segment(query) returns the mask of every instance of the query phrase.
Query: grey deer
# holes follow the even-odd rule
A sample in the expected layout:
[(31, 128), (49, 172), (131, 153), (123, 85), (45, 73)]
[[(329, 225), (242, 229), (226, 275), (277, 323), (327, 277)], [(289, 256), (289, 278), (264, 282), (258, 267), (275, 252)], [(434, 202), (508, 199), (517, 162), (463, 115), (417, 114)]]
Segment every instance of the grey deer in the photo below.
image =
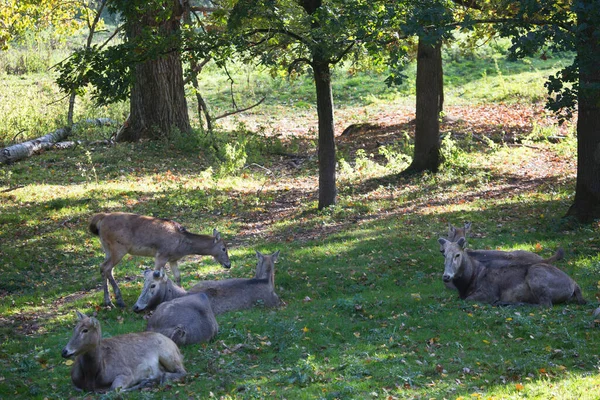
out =
[(168, 261), (178, 285), (181, 281), (178, 260), (189, 254), (210, 255), (225, 268), (231, 267), (227, 249), (218, 231), (214, 228), (213, 236), (193, 234), (189, 232), (179, 223), (169, 220), (128, 213), (114, 212), (116, 213), (99, 213), (94, 215), (90, 222), (89, 229), (94, 235), (98, 235), (105, 254), (105, 259), (101, 266), (104, 295), (104, 305), (113, 306), (108, 292), (108, 281), (111, 285), (119, 307), (125, 307), (119, 287), (113, 276), (113, 269), (126, 254), (151, 257), (155, 257), (155, 271), (162, 270)]
[(250, 308), (259, 302), (268, 307), (278, 307), (281, 302), (274, 290), (274, 264), (279, 256), (279, 251), (269, 255), (264, 255), (257, 251), (257, 260), (256, 274), (254, 278), (236, 278), (213, 281), (203, 281), (191, 288), (189, 292), (177, 286), (163, 273), (145, 273), (144, 287), (133, 309), (136, 312), (155, 309), (159, 304), (194, 293), (205, 293), (209, 298), (213, 312), (217, 315), (222, 313)]
[(132, 333), (103, 339), (99, 321), (95, 318), (87, 316), (77, 311), (78, 322), (71, 338), (62, 351), (62, 358), (77, 357), (71, 371), (71, 378), (74, 385), (82, 391), (103, 392), (109, 390), (120, 390), (125, 391), (137, 389), (151, 384), (162, 383), (166, 380), (174, 380), (182, 378), (186, 373), (183, 363), (183, 358), (176, 344), (170, 339), (161, 334), (153, 332)]
[(161, 333), (171, 339), (179, 346), (210, 341), (218, 332), (218, 325), (209, 300), (205, 293), (197, 293), (174, 299), (163, 303), (158, 306), (148, 321), (147, 330)]
[[(522, 250), (507, 251), (493, 250), (479, 250), (465, 249), (470, 257), (475, 259), (488, 267), (503, 267), (511, 265), (522, 264), (528, 265), (540, 263), (551, 264), (564, 258), (564, 250), (560, 248), (550, 257), (545, 259), (534, 253)], [(465, 247), (466, 245), (466, 237), (470, 232), (472, 225), (469, 221), (461, 228), (457, 228), (449, 224), (448, 236), (447, 240), (451, 242), (457, 242), (461, 237), (465, 238)], [(444, 281), (444, 285), (448, 288), (455, 289), (453, 283)], [(440, 251), (444, 256), (444, 246), (440, 244)]]
[(484, 302), (494, 304), (514, 304), (525, 303), (538, 304), (547, 307), (574, 299), (580, 304), (585, 303), (580, 287), (565, 273), (552, 265), (543, 263), (529, 264), (517, 261), (513, 264), (502, 266), (490, 267), (474, 258), (464, 249), (465, 239), (461, 238), (455, 243), (440, 237), (439, 242), (444, 248), (445, 259), (444, 282), (452, 282), (457, 289), (461, 299)]

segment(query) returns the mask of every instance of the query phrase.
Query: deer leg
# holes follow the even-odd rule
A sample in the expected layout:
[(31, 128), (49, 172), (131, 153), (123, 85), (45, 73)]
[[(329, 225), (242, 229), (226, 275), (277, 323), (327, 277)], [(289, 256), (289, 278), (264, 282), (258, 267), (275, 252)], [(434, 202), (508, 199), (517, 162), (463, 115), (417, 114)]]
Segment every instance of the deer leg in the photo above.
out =
[(105, 245), (106, 258), (101, 267), (101, 271), (103, 280), (104, 298), (104, 305), (114, 307), (114, 305), (111, 301), (108, 289), (108, 281), (111, 285), (117, 302), (118, 307), (125, 307), (119, 287), (113, 276), (113, 269), (121, 260), (127, 251), (123, 249), (110, 249)]
[(155, 271), (159, 271), (163, 269), (168, 261), (168, 258), (165, 257), (160, 254), (157, 253), (155, 257)]
[(175, 261), (171, 261), (170, 260), (169, 265), (173, 273), (175, 279), (175, 283), (179, 286), (181, 287), (181, 279), (180, 272), (178, 266), (178, 262), (176, 259)]
[(120, 289), (115, 279), (114, 278), (112, 268), (108, 273), (108, 280), (110, 283), (113, 289), (117, 303), (117, 306), (124, 308), (125, 306)]
[(114, 305), (110, 299), (110, 296), (108, 286), (108, 279), (106, 275), (105, 271), (112, 271), (113, 266), (112, 265), (110, 256), (107, 255), (106, 259), (101, 265), (100, 272), (102, 277), (102, 281), (104, 296), (104, 305), (107, 306), (114, 307)]
[(121, 375), (116, 376), (111, 385), (111, 390), (129, 391), (136, 389), (139, 385), (132, 386), (134, 382), (134, 377), (131, 375), (125, 375), (121, 374)]

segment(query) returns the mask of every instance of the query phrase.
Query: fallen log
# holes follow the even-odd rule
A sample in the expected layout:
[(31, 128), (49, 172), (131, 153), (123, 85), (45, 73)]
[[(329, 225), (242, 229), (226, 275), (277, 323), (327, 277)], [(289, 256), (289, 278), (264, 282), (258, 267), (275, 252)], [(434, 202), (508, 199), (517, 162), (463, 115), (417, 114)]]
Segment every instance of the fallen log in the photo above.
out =
[[(9, 164), (28, 157), (39, 151), (52, 147), (56, 143), (63, 140), (70, 134), (71, 130), (67, 128), (61, 128), (42, 137), (18, 144), (13, 145), (0, 150), (0, 164)], [(92, 124), (98, 126), (110, 125), (115, 123), (114, 121), (108, 118), (97, 118), (84, 120), (82, 124)], [(82, 122), (74, 124), (73, 128)]]

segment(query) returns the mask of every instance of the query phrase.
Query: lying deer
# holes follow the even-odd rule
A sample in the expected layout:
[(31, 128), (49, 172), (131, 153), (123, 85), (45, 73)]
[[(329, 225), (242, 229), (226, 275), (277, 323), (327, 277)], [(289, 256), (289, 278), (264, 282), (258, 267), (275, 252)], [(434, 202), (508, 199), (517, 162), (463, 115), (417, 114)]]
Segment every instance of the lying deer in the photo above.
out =
[(189, 254), (206, 255), (212, 255), (224, 268), (230, 268), (231, 265), (226, 247), (217, 230), (213, 230), (213, 236), (192, 234), (177, 222), (169, 220), (134, 214), (118, 212), (114, 213), (100, 213), (93, 216), (90, 223), (89, 228), (92, 233), (99, 236), (105, 255), (105, 259), (101, 266), (104, 295), (104, 305), (113, 306), (108, 291), (108, 281), (112, 286), (118, 306), (125, 307), (120, 290), (113, 276), (113, 269), (126, 254), (151, 257), (155, 257), (155, 271), (162, 270), (168, 261), (178, 286), (181, 280), (177, 261)]
[(78, 388), (85, 391), (128, 390), (134, 390), (155, 383), (182, 378), (186, 373), (183, 363), (183, 358), (176, 344), (170, 339), (161, 334), (154, 332), (133, 333), (102, 339), (100, 323), (96, 318), (91, 318), (77, 311), (78, 322), (76, 326), (72, 337), (62, 351), (62, 357), (68, 358), (73, 356), (77, 357), (71, 371), (72, 382)]
[(174, 299), (163, 303), (158, 306), (148, 321), (147, 330), (161, 333), (171, 339), (179, 346), (209, 341), (218, 333), (218, 324), (216, 320), (209, 300), (205, 293), (198, 293)]
[(472, 256), (464, 248), (466, 239), (460, 238), (455, 244), (441, 237), (438, 242), (444, 247), (445, 261), (444, 282), (452, 282), (457, 289), (461, 299), (485, 302), (493, 304), (512, 304), (527, 303), (538, 304), (547, 307), (574, 299), (580, 304), (585, 303), (580, 287), (565, 273), (552, 265), (541, 263), (532, 264), (515, 260), (513, 264), (491, 267), (485, 265)]
[[(493, 250), (478, 250), (466, 249), (470, 257), (474, 258), (488, 267), (501, 267), (513, 264), (535, 264), (540, 263), (551, 264), (564, 258), (564, 250), (560, 248), (550, 257), (545, 259), (534, 253), (522, 250), (507, 251)], [(451, 242), (457, 242), (460, 238), (464, 238), (466, 247), (466, 237), (470, 232), (472, 224), (469, 222), (462, 228), (457, 228), (449, 224), (448, 236), (447, 240)], [(446, 288), (455, 289), (454, 285), (450, 282), (444, 282)], [(444, 246), (440, 244), (440, 251), (444, 256)]]
[(258, 259), (255, 278), (236, 278), (213, 281), (203, 281), (191, 288), (189, 292), (175, 285), (162, 271), (146, 271), (143, 289), (133, 309), (136, 312), (153, 309), (163, 302), (195, 293), (205, 293), (209, 298), (213, 312), (217, 315), (230, 311), (240, 310), (250, 308), (259, 302), (268, 307), (276, 307), (280, 305), (280, 300), (274, 290), (274, 264), (278, 257), (279, 251), (269, 255), (264, 255), (257, 251), (256, 254)]

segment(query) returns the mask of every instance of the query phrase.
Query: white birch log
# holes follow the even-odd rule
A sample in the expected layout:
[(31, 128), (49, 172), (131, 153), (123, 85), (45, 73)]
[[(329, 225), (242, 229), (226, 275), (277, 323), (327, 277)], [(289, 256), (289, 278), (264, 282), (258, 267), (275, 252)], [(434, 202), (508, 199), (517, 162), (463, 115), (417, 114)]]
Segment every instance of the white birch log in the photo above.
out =
[[(18, 144), (13, 145), (0, 150), (0, 164), (8, 164), (28, 157), (39, 151), (52, 147), (56, 143), (64, 139), (69, 135), (70, 131), (65, 128), (61, 128), (42, 137)], [(108, 118), (97, 118), (93, 119), (88, 119), (83, 122), (85, 124), (92, 124), (98, 126), (109, 125), (114, 123), (114, 121)], [(74, 127), (79, 124), (74, 124)]]

